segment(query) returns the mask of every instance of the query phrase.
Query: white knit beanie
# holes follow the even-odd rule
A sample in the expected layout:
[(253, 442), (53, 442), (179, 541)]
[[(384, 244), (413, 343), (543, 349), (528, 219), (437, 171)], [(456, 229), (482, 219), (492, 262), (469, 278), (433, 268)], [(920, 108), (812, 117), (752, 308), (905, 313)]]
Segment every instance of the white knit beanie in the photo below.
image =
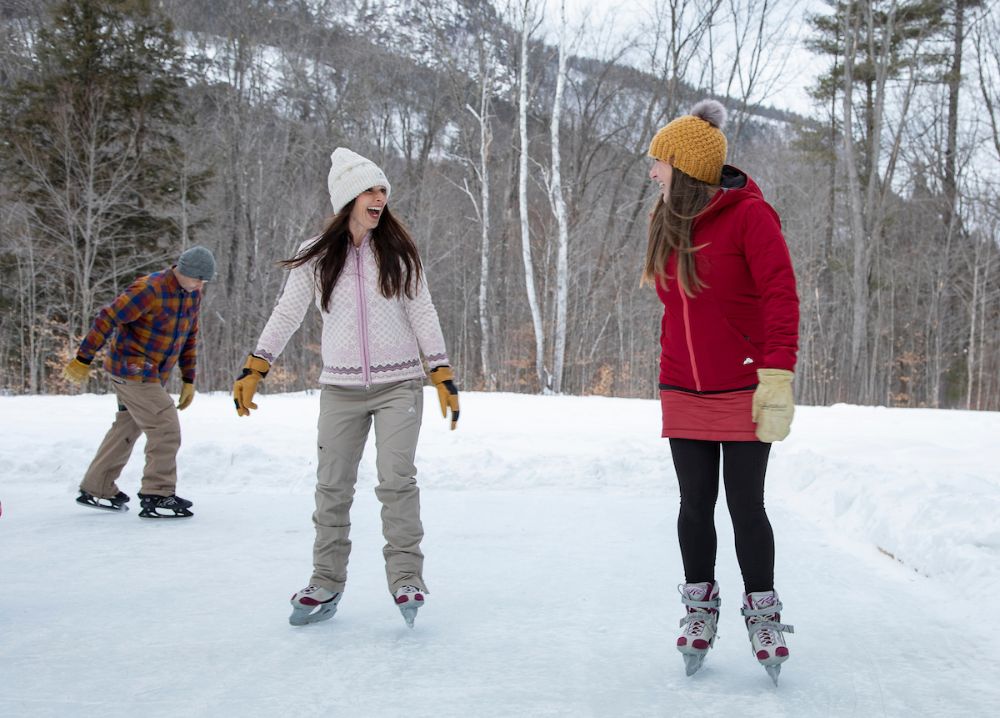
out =
[(359, 194), (372, 187), (385, 186), (387, 198), (392, 189), (382, 170), (373, 162), (346, 148), (337, 147), (331, 155), (331, 167), (328, 177), (328, 187), (334, 214), (338, 213)]

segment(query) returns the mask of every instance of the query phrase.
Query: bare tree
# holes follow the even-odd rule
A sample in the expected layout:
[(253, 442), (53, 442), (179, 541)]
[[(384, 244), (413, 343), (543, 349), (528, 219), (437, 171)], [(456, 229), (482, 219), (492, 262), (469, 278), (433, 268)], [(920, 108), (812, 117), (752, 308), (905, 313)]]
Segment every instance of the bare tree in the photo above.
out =
[(568, 277), (568, 222), (566, 214), (566, 204), (562, 188), (561, 152), (560, 137), (563, 98), (566, 79), (568, 53), (566, 31), (565, 0), (560, 0), (558, 19), (558, 40), (559, 56), (555, 94), (550, 122), (551, 146), (551, 171), (549, 189), (550, 199), (557, 222), (556, 303), (553, 356), (553, 364), (550, 389), (556, 393), (561, 393), (566, 344)]
[(792, 19), (799, 9), (800, 0), (725, 0), (724, 13), (720, 12), (719, 27), (712, 23), (707, 26), (708, 42), (704, 49), (706, 55), (703, 70), (709, 76), (702, 81), (722, 97), (730, 98), (734, 103), (727, 131), (733, 149), (739, 149), (749, 108), (768, 101), (781, 87), (793, 44), (788, 37)]
[[(842, 14), (842, 32), (846, 45), (843, 62), (842, 117), (844, 153), (851, 235), (853, 247), (852, 294), (853, 306), (850, 342), (850, 374), (856, 400), (869, 401), (875, 398), (872, 351), (876, 348), (869, 340), (870, 288), (872, 265), (888, 216), (888, 199), (897, 168), (901, 139), (905, 130), (909, 108), (918, 79), (916, 58), (923, 38), (919, 37), (911, 43), (909, 53), (902, 65), (897, 64), (900, 37), (897, 22), (897, 4), (894, 0), (876, 11), (877, 0), (865, 0), (854, 4)], [(895, 128), (887, 125), (889, 79), (903, 66), (907, 76), (895, 101), (898, 107)], [(866, 93), (862, 106), (863, 132), (858, 132), (855, 110), (856, 72), (860, 56), (864, 58)]]
[(478, 199), (466, 181), (463, 185), (463, 189), (469, 197), (476, 212), (480, 227), (480, 259), (478, 293), (478, 301), (480, 336), (480, 356), (485, 390), (495, 390), (497, 379), (493, 363), (492, 346), (492, 335), (489, 306), (489, 291), (491, 283), (490, 242), (491, 221), (490, 216), (491, 189), (490, 180), (490, 150), (493, 139), (491, 123), (494, 62), (492, 57), (484, 51), (480, 53), (480, 83), (478, 108), (466, 105), (467, 109), (475, 119), (478, 127), (479, 149), (479, 163), (472, 163), (475, 176), (479, 184)]
[(537, 5), (531, 0), (524, 0), (520, 8), (520, 53), (518, 107), (519, 129), (519, 146), (520, 150), (518, 196), (523, 265), (525, 284), (535, 341), (535, 369), (539, 385), (543, 390), (549, 386), (544, 367), (545, 349), (545, 335), (539, 300), (535, 287), (535, 272), (531, 249), (528, 195), (529, 167), (529, 139), (528, 135), (529, 89), (529, 45), (533, 32), (540, 22)]

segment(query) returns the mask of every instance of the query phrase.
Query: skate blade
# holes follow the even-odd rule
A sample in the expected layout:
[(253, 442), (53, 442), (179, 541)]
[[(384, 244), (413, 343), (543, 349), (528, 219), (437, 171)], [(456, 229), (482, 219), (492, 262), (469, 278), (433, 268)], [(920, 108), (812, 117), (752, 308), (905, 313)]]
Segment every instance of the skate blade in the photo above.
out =
[(312, 613), (315, 607), (293, 607), (293, 611), (289, 619), (290, 625), (297, 626), (302, 626), (327, 620), (333, 617), (337, 610), (337, 605), (324, 604)]
[(148, 519), (180, 519), (191, 518), (195, 514), (184, 508), (183, 510), (169, 514), (163, 513), (159, 513), (154, 510), (143, 510), (138, 514), (139, 518)]
[(696, 653), (698, 654), (690, 653), (682, 653), (684, 661), (686, 675), (690, 677), (696, 673), (702, 666), (708, 652)]
[(769, 676), (772, 680), (775, 686), (779, 685), (778, 684), (778, 679), (780, 674), (781, 668), (781, 664), (774, 664), (770, 665), (764, 665), (764, 667)]
[(129, 509), (127, 505), (123, 504), (117, 507), (111, 505), (95, 504), (77, 501), (78, 505), (84, 507), (103, 511), (124, 513), (128, 511)]
[(412, 629), (414, 628), (414, 622), (418, 612), (419, 606), (410, 606), (408, 607), (400, 607), (400, 611), (408, 627)]

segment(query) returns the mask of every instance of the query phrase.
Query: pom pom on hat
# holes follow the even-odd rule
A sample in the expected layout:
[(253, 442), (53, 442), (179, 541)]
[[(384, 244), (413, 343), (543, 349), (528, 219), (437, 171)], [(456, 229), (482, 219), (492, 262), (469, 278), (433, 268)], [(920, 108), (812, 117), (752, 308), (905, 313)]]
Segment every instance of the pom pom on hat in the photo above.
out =
[(727, 117), (727, 113), (723, 105), (716, 100), (706, 99), (695, 104), (691, 109), (688, 114), (704, 120), (717, 129), (723, 130)]
[(328, 177), (328, 188), (334, 213), (338, 213), (359, 194), (372, 187), (385, 186), (387, 197), (391, 191), (390, 185), (383, 171), (373, 162), (346, 148), (337, 147), (331, 155), (331, 167)]
[(688, 114), (675, 119), (659, 130), (650, 144), (648, 153), (650, 157), (670, 163), (676, 169), (694, 178), (710, 184), (718, 184), (721, 180), (722, 168), (725, 162), (727, 142), (722, 130), (727, 114), (722, 104), (715, 100), (707, 99), (697, 103)]

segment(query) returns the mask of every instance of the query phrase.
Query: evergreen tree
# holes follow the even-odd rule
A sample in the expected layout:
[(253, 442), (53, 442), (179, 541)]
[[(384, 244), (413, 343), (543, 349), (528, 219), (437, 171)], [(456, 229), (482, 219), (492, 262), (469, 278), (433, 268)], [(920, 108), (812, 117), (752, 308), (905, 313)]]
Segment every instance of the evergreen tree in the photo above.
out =
[[(843, 82), (843, 57), (845, 42), (842, 31), (845, 16), (860, 14), (871, 21), (860, 23), (862, 30), (855, 48), (852, 76), (855, 85), (859, 88), (861, 127), (864, 134), (857, 140), (863, 145), (870, 144), (876, 110), (874, 99), (878, 65), (887, 60), (888, 76), (894, 79), (914, 67), (928, 81), (941, 81), (948, 59), (945, 53), (925, 49), (914, 56), (909, 50), (912, 43), (921, 41), (923, 48), (935, 48), (927, 39), (941, 34), (945, 29), (945, 4), (937, 0), (905, 0), (901, 2), (882, 0), (825, 0), (834, 13), (812, 15), (809, 20), (815, 32), (809, 46), (815, 53), (830, 57), (833, 61), (828, 71), (819, 77), (811, 95), (818, 101), (831, 106), (832, 137), (838, 133), (836, 113), (838, 98)], [(878, 159), (861, 153), (864, 164)], [(868, 177), (868, 167), (862, 164), (861, 177)]]
[(26, 242), (30, 242), (52, 293), (63, 295), (52, 314), (71, 335), (84, 331), (98, 306), (139, 271), (153, 266), (178, 250), (179, 226), (173, 218), (178, 205), (197, 202), (205, 177), (182, 177), (183, 155), (175, 133), (184, 120), (181, 93), (185, 85), (182, 51), (169, 22), (148, 0), (65, 0), (53, 6), (51, 23), (39, 32), (34, 50), (37, 74), (17, 83), (5, 94), (2, 168), (17, 200), (25, 212)]

